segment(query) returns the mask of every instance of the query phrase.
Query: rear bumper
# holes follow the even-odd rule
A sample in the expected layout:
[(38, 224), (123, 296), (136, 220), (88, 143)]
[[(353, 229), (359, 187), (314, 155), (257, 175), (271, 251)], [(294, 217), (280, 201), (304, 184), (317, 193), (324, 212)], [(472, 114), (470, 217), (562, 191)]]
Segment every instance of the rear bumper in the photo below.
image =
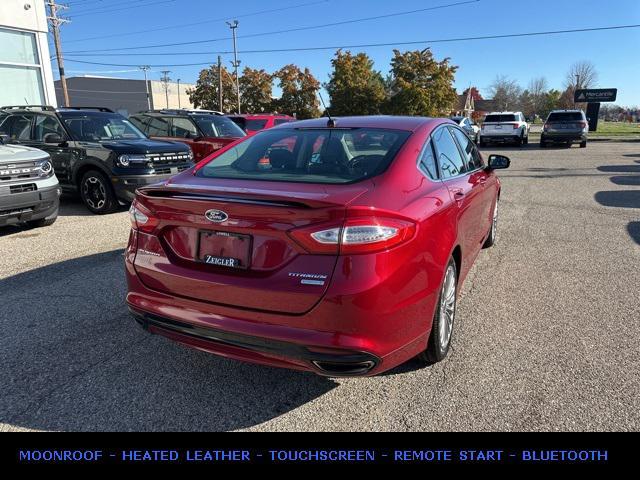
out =
[(559, 142), (578, 141), (582, 142), (587, 140), (587, 134), (581, 131), (576, 132), (546, 132), (541, 135), (541, 141), (546, 142)]
[(514, 142), (518, 141), (521, 137), (519, 133), (517, 134), (497, 134), (499, 135), (493, 134), (488, 135), (480, 133), (480, 139), (485, 142)]
[(282, 366), (298, 369), (313, 370), (320, 374), (334, 376), (352, 376), (365, 375), (376, 368), (382, 360), (368, 352), (349, 351), (329, 353), (325, 351), (319, 351), (307, 346), (289, 342), (225, 331), (196, 325), (148, 313), (129, 307), (130, 312), (138, 323), (146, 330), (171, 338), (179, 342), (207, 351), (227, 356), (275, 366)]
[[(379, 374), (409, 360), (426, 348), (438, 292), (398, 304), (386, 306), (382, 301), (398, 302), (383, 285), (366, 286), (370, 290), (353, 295), (343, 294), (338, 296), (330, 293), (308, 312), (300, 315), (274, 313), (220, 305), (177, 296), (153, 290), (143, 284), (134, 267), (135, 252), (128, 250), (125, 256), (125, 264), (128, 287), (126, 302), (136, 320), (150, 332), (162, 335), (190, 347), (225, 357), (252, 363), (312, 372), (326, 376), (367, 376)], [(377, 302), (368, 297), (368, 293), (375, 294)]]
[(35, 190), (31, 192), (17, 193), (0, 194), (0, 226), (13, 224), (55, 216), (59, 207), (60, 190), (56, 180), (53, 185)]

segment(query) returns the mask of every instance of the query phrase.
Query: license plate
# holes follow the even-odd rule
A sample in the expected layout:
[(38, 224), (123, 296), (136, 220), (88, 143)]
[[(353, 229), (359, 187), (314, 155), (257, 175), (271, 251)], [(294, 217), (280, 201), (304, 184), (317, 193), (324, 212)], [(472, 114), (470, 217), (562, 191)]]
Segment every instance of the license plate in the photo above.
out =
[(502, 128), (502, 126), (501, 125), (498, 125), (494, 126), (494, 129), (499, 130), (503, 129)]
[(210, 265), (230, 268), (249, 269), (251, 250), (251, 236), (227, 232), (215, 231), (201, 231), (199, 235), (198, 256), (197, 260)]

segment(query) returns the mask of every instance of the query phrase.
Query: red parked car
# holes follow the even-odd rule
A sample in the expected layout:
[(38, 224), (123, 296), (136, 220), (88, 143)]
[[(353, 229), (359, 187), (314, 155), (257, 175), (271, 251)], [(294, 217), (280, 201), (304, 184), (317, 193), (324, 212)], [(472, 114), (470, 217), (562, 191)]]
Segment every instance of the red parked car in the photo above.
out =
[(233, 115), (226, 115), (249, 135), (252, 135), (262, 130), (271, 128), (282, 124), (292, 122), (296, 120), (294, 117), (282, 114), (237, 114)]
[(487, 166), (471, 139), (450, 120), (415, 117), (350, 117), (329, 121), (325, 118), (295, 122), (264, 131), (221, 150), (189, 170), (172, 177), (161, 185), (140, 188), (131, 209), (132, 228), (126, 254), (128, 292), (126, 300), (132, 314), (144, 328), (192, 347), (234, 359), (310, 371), (329, 376), (372, 375), (390, 369), (415, 356), (429, 363), (443, 359), (449, 349), (459, 289), (481, 248), (495, 243), (500, 183), (493, 170), (510, 166), (507, 156), (490, 155)]
[(219, 112), (204, 110), (193, 110), (179, 109), (177, 110), (157, 110), (142, 112), (130, 116), (129, 120), (133, 123), (148, 136), (155, 139), (179, 141), (188, 144), (193, 153), (195, 161), (199, 161), (216, 151), (237, 140), (246, 136), (246, 133), (233, 122)]

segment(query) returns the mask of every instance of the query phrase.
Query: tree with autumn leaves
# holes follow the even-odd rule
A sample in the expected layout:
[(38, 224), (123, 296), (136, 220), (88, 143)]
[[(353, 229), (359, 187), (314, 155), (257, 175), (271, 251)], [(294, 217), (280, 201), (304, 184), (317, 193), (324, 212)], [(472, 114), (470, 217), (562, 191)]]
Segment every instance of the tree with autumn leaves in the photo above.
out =
[[(394, 52), (389, 75), (385, 77), (374, 69), (373, 60), (363, 52), (353, 54), (349, 51), (338, 50), (332, 60), (333, 70), (325, 86), (330, 100), (329, 112), (335, 116), (380, 114), (436, 116), (448, 115), (455, 107), (457, 97), (453, 84), (454, 77), (457, 67), (451, 65), (448, 57), (437, 62), (429, 48), (421, 51)], [(242, 111), (252, 113), (275, 112), (293, 115), (301, 119), (318, 117), (321, 113), (318, 95), (321, 85), (308, 68), (302, 69), (292, 63), (270, 74), (264, 70), (245, 68), (240, 79), (241, 101)], [(197, 107), (222, 110), (227, 112), (237, 110), (234, 91), (235, 79), (223, 67), (223, 106), (218, 105), (217, 66), (201, 71), (196, 87), (188, 92), (192, 103)], [(275, 82), (282, 92), (280, 98), (272, 98), (272, 87)]]

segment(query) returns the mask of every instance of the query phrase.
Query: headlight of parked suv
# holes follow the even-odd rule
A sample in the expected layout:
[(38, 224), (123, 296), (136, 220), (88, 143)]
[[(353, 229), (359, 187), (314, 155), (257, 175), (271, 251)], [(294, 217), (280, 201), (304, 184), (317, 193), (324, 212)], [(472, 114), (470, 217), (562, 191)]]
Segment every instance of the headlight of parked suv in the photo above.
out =
[(193, 161), (194, 157), (193, 151), (190, 149), (189, 148), (188, 157), (190, 161)]
[(39, 176), (43, 177), (47, 177), (53, 175), (53, 167), (50, 161), (46, 160), (42, 162), (38, 165), (39, 171)]
[(118, 166), (127, 167), (133, 164), (145, 164), (148, 160), (145, 155), (139, 155), (123, 154), (118, 157), (117, 162)]

